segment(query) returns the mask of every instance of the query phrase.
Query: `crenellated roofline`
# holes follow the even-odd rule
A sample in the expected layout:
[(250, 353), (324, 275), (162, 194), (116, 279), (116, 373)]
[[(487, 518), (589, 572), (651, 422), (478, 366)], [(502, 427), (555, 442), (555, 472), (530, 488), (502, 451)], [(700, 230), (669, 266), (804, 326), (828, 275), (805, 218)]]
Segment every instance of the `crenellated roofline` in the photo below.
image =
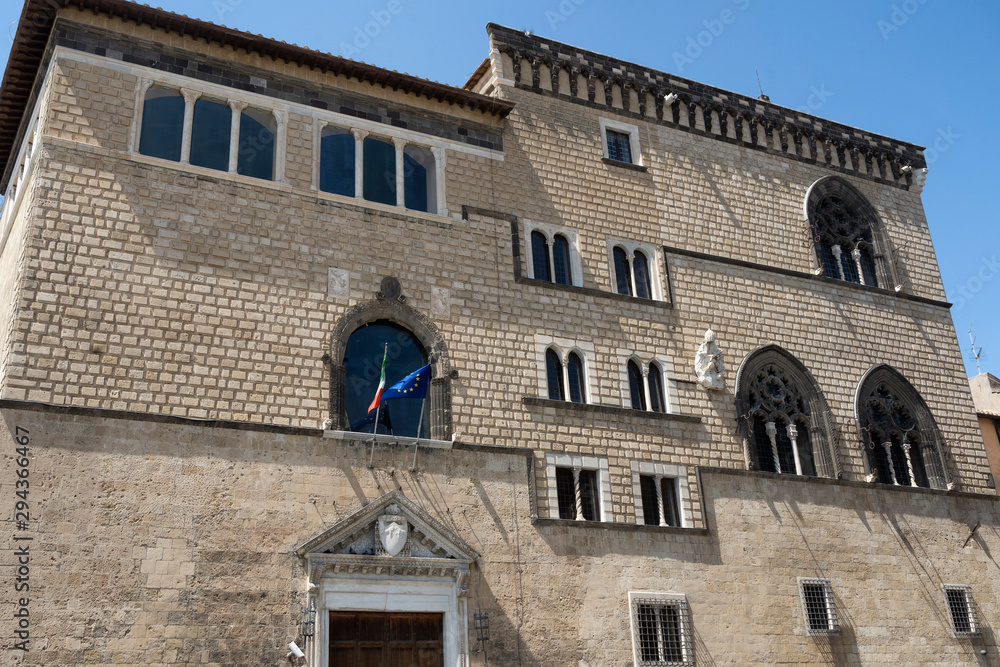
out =
[[(464, 86), (471, 90), (492, 70), (492, 76), (523, 89), (627, 115), (749, 147), (776, 152), (887, 184), (921, 190), (926, 166), (922, 147), (848, 126), (759, 99), (742, 95), (492, 23), (487, 26), (491, 42), (492, 68), (481, 66)], [(550, 79), (547, 86), (541, 85), (542, 65), (548, 69)], [(560, 73), (566, 72), (570, 90), (560, 88)], [(503, 55), (510, 58), (510, 73), (502, 68)], [(668, 104), (663, 98), (672, 92), (677, 97)], [(583, 91), (581, 77), (587, 84)]]

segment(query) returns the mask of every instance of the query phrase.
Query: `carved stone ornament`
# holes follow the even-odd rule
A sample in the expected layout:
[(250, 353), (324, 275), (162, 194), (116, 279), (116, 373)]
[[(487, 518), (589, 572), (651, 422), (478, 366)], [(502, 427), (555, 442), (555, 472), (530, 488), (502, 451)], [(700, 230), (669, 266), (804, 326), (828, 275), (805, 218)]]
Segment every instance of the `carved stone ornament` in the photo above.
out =
[(386, 513), (378, 517), (377, 522), (377, 531), (380, 540), (386, 553), (390, 556), (395, 557), (400, 553), (406, 544), (408, 536), (408, 523), (402, 515)]
[(715, 342), (715, 333), (709, 328), (705, 333), (704, 341), (697, 349), (695, 360), (695, 370), (699, 384), (710, 390), (722, 390), (724, 386), (724, 379), (725, 367), (721, 348)]

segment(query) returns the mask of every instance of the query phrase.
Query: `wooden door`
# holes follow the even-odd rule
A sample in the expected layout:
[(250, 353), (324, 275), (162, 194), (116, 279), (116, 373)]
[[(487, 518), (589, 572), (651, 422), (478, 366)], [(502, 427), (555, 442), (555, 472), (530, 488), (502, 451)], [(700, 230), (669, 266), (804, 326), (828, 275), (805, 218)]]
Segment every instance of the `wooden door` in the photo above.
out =
[(329, 616), (330, 641), (329, 646), (329, 667), (443, 667), (443, 613), (342, 612), (330, 611)]

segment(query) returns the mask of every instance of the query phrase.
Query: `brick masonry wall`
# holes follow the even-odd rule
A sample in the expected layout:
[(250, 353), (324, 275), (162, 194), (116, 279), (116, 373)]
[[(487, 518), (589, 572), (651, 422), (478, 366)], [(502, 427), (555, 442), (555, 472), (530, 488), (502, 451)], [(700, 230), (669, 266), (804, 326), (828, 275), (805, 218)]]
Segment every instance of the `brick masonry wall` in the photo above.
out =
[[(1000, 618), (995, 556), (999, 549), (996, 498), (712, 469), (700, 471), (707, 531), (531, 519), (531, 492), (524, 453), (501, 449), (420, 450), (417, 473), (410, 473), (411, 447), (378, 445), (374, 470), (367, 469), (369, 445), (341, 443), (314, 430), (209, 426), (181, 420), (146, 421), (83, 410), (25, 408), (6, 403), (0, 428), (5, 469), (14, 469), (13, 429), (30, 433), (30, 526), (16, 535), (30, 536), (31, 650), (26, 653), (3, 646), (2, 661), (9, 665), (110, 664), (278, 664), (293, 637), (305, 589), (303, 565), (290, 549), (393, 488), (401, 491), (482, 554), (469, 581), (469, 610), (490, 613), (489, 664), (562, 665), (631, 665), (628, 591), (683, 593), (689, 603), (696, 664), (987, 664), (996, 659), (994, 627)], [(798, 576), (830, 578), (842, 630), (836, 637), (806, 637), (796, 582)], [(941, 584), (969, 585), (980, 610), (982, 639), (952, 639)], [(13, 588), (0, 588), (0, 604), (14, 608)], [(4, 516), (13, 516), (13, 493), (0, 500)], [(5, 614), (0, 633), (11, 638), (14, 620)], [(985, 663), (977, 660), (980, 647), (991, 651)], [(483, 665), (482, 653), (473, 653), (472, 665)], [(982, 525), (963, 547), (975, 522)]]

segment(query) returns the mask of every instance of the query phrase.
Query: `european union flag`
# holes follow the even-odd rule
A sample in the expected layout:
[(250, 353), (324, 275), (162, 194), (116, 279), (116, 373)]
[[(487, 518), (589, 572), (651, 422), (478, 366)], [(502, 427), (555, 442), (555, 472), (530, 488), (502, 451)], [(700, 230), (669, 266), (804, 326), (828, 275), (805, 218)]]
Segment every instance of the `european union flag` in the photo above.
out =
[(430, 364), (415, 371), (387, 389), (382, 395), (382, 400), (398, 398), (425, 398), (427, 394), (427, 389), (430, 377)]

